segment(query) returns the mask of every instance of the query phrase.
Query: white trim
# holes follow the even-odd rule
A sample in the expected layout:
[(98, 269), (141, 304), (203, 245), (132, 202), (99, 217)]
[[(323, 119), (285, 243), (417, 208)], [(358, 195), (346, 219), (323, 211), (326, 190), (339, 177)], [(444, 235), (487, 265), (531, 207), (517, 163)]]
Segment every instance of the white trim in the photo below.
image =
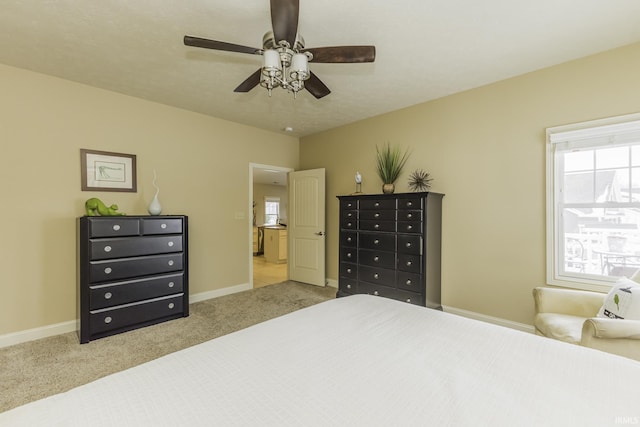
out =
[(77, 329), (77, 320), (74, 320), (64, 322), (26, 330), (7, 334), (0, 336), (0, 348), (6, 347), (31, 341), (44, 338), (76, 331)]
[(490, 316), (457, 308), (447, 306), (443, 306), (443, 311), (460, 316), (493, 324), (529, 333), (535, 333), (535, 329), (532, 325), (524, 324)]
[(189, 297), (189, 304), (191, 304), (215, 298), (249, 290), (253, 289), (250, 283), (242, 284), (223, 288), (191, 295)]
[[(0, 335), (0, 348), (11, 346), (39, 339), (46, 338), (79, 330), (77, 320), (73, 320), (55, 324), (2, 335)], [(241, 292), (252, 289), (252, 287), (249, 283), (245, 283), (211, 291), (195, 294), (189, 296), (189, 304)]]
[(338, 289), (338, 281), (333, 279), (326, 279), (326, 282), (327, 286)]

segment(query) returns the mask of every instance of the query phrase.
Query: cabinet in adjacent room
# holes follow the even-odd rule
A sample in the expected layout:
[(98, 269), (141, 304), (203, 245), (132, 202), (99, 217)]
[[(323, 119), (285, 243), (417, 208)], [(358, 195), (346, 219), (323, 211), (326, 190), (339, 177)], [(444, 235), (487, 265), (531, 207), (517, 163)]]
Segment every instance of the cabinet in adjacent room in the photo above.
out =
[(340, 205), (339, 268), (339, 296), (364, 293), (386, 297), (432, 308), (441, 309), (441, 231), (443, 194), (428, 192), (410, 193), (338, 196)]
[(85, 216), (78, 219), (78, 254), (79, 258), (78, 295), (79, 336), (81, 343), (149, 325), (189, 315), (188, 292), (188, 218), (184, 216), (143, 216), (97, 217)]

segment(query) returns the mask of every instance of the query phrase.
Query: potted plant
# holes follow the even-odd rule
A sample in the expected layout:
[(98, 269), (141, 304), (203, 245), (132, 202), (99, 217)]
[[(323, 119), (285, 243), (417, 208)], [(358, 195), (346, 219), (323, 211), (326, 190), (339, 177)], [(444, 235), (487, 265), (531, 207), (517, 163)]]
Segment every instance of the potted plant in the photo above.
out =
[(376, 145), (377, 159), (377, 172), (383, 183), (382, 190), (384, 194), (392, 194), (395, 190), (395, 182), (398, 178), (409, 157), (409, 153), (406, 151), (402, 152), (398, 146), (391, 147), (388, 143), (380, 149)]

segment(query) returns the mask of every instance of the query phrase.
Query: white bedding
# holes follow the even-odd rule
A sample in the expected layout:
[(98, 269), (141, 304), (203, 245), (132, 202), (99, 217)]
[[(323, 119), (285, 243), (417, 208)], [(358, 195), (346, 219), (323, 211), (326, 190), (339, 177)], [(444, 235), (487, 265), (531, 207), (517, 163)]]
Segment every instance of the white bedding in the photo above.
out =
[(66, 392), (0, 414), (0, 426), (272, 426), (413, 426), (608, 426), (640, 419), (640, 363), (604, 353), (412, 305), (366, 295), (356, 295), (325, 302), (213, 340), (115, 374)]

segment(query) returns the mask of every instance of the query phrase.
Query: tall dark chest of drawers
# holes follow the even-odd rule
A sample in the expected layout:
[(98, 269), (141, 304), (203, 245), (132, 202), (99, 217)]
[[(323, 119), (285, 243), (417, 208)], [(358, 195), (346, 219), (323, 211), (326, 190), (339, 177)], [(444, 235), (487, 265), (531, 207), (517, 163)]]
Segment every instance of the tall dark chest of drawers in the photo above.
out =
[(78, 297), (79, 336), (81, 343), (149, 325), (189, 315), (188, 292), (188, 218), (184, 216), (145, 216), (93, 217), (85, 216), (78, 219), (78, 252), (79, 256)]
[(441, 310), (441, 240), (442, 200), (444, 195), (430, 192), (412, 193), (338, 196), (340, 204), (339, 296), (366, 293), (396, 299)]

